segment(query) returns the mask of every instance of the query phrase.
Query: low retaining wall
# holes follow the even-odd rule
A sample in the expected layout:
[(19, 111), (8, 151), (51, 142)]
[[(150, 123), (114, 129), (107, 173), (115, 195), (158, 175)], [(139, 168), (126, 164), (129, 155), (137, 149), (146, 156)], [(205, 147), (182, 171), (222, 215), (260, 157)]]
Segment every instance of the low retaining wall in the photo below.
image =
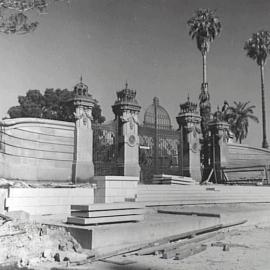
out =
[(0, 177), (10, 179), (14, 179), (38, 181), (71, 181), (72, 173), (72, 168), (74, 148), (74, 123), (36, 118), (18, 118), (16, 119), (7, 119), (0, 122)]
[(269, 165), (270, 163), (270, 150), (261, 148), (258, 148), (247, 145), (233, 143), (229, 143), (224, 146), (224, 148), (221, 157), (221, 166), (224, 167), (245, 167), (263, 165)]
[(22, 210), (27, 212), (31, 215), (42, 215), (53, 214), (70, 215), (70, 208), (71, 204), (90, 204), (94, 203), (94, 192), (92, 188), (10, 188), (8, 194), (5, 204), (5, 210), (10, 211)]
[(192, 185), (188, 186), (172, 185), (139, 185), (138, 188), (137, 202), (144, 202), (147, 206), (156, 205), (170, 205), (177, 204), (182, 205), (197, 204), (240, 203), (270, 203), (270, 186), (237, 186), (215, 185), (208, 186)]

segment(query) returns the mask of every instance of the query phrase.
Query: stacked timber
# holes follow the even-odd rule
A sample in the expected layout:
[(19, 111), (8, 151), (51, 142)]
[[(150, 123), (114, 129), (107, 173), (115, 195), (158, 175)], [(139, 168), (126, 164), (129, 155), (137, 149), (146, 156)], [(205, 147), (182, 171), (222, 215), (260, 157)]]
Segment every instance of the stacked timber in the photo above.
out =
[(67, 218), (67, 223), (71, 224), (82, 225), (92, 225), (112, 223), (129, 222), (136, 222), (144, 220), (145, 209), (145, 205), (138, 203), (129, 203), (123, 202), (125, 203), (100, 203), (88, 205), (71, 205), (71, 216)]
[(159, 184), (176, 185), (192, 185), (196, 184), (195, 180), (189, 177), (172, 175), (162, 174), (158, 174), (160, 175), (154, 175), (153, 178), (152, 183), (155, 184)]

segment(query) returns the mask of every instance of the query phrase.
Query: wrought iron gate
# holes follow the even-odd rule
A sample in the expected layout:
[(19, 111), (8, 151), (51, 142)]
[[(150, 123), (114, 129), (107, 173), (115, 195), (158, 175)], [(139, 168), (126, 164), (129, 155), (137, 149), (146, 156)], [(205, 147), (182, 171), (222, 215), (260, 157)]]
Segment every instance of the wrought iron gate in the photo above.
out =
[(111, 123), (99, 125), (95, 124), (93, 126), (93, 154), (94, 172), (96, 176), (113, 175), (117, 175), (117, 126), (115, 121), (112, 121)]
[(140, 146), (139, 161), (141, 168), (141, 177), (144, 182), (151, 180), (154, 174), (165, 174), (180, 175), (181, 172), (179, 163), (180, 161), (180, 157), (179, 153), (180, 147), (180, 134), (178, 131), (171, 129), (157, 129), (141, 126), (139, 128)]

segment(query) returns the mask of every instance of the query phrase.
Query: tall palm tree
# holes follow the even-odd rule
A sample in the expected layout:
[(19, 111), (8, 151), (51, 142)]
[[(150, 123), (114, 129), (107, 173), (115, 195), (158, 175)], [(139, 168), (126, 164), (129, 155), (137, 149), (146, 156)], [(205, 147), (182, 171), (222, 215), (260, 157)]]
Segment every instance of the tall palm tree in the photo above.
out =
[(206, 61), (207, 54), (210, 49), (210, 43), (213, 42), (216, 37), (220, 34), (221, 30), (221, 24), (219, 18), (215, 15), (214, 11), (207, 9), (198, 9), (193, 17), (189, 19), (187, 23), (189, 27), (189, 34), (192, 39), (196, 39), (197, 47), (202, 54), (203, 64), (203, 86), (207, 92), (207, 82)]
[(234, 102), (234, 106), (230, 106), (226, 111), (225, 120), (227, 120), (230, 125), (231, 130), (234, 134), (236, 139), (240, 143), (246, 138), (248, 134), (249, 120), (255, 121), (257, 123), (259, 122), (258, 118), (254, 115), (254, 111), (252, 110), (256, 107), (254, 105), (250, 105), (249, 106), (250, 102)]
[(200, 105), (200, 114), (202, 118), (201, 125), (202, 133), (203, 137), (203, 141), (201, 153), (201, 160), (203, 164), (204, 168), (202, 178), (206, 179), (208, 176), (210, 168), (210, 163), (209, 140), (208, 123), (210, 119), (211, 113), (211, 109), (210, 96), (208, 90), (207, 76), (206, 63), (207, 54), (210, 49), (210, 45), (214, 40), (221, 32), (221, 24), (219, 18), (216, 16), (214, 11), (207, 9), (200, 9), (195, 12), (194, 16), (187, 21), (189, 28), (189, 34), (192, 39), (196, 39), (197, 47), (202, 54), (203, 66), (203, 81), (201, 87), (201, 92), (199, 97)]
[(264, 87), (264, 67), (266, 63), (268, 55), (269, 55), (270, 51), (270, 33), (267, 31), (260, 31), (258, 32), (253, 34), (251, 38), (245, 42), (244, 48), (247, 52), (247, 56), (254, 60), (258, 65), (260, 69), (261, 83), (261, 88), (262, 110), (262, 120), (263, 136), (262, 147), (264, 148), (268, 148), (269, 146), (267, 141), (266, 128), (265, 104)]

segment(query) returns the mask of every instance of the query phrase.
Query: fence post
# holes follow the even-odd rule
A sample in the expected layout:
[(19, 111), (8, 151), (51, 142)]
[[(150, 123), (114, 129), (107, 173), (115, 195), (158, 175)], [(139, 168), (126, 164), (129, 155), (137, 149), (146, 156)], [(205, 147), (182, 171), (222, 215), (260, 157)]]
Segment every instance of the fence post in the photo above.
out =
[(181, 166), (180, 170), (185, 176), (189, 176), (198, 181), (199, 183), (201, 180), (201, 174), (200, 151), (201, 149), (200, 144), (201, 130), (200, 128), (201, 118), (197, 110), (197, 104), (190, 102), (188, 97), (187, 102), (180, 105), (181, 110), (176, 118), (179, 126), (180, 131), (180, 139), (181, 147), (180, 145), (181, 153), (181, 163), (180, 161)]
[(92, 109), (96, 102), (88, 92), (88, 86), (83, 83), (81, 78), (80, 82), (74, 87), (74, 96), (72, 100), (75, 108), (75, 123), (74, 146), (74, 155), (73, 162), (72, 177), (73, 183), (82, 182), (87, 182), (94, 176), (93, 153), (92, 149), (93, 141), (93, 134), (91, 121), (92, 119)]
[(140, 176), (139, 156), (139, 152), (138, 119), (138, 115), (141, 108), (138, 103), (136, 99), (136, 91), (128, 89), (128, 84), (126, 83), (125, 89), (117, 92), (117, 99), (112, 107), (114, 113), (116, 117), (118, 134), (117, 159), (118, 175), (127, 176)]
[(222, 164), (223, 166), (222, 161), (224, 157), (224, 149), (229, 139), (230, 134), (229, 133), (229, 125), (227, 122), (221, 121), (219, 119), (215, 119), (209, 123), (209, 127), (211, 132), (211, 139), (212, 143), (211, 146), (212, 152), (210, 157), (211, 161), (211, 165), (214, 171), (214, 178), (215, 176), (214, 182), (217, 183), (223, 183), (222, 171), (221, 170)]

